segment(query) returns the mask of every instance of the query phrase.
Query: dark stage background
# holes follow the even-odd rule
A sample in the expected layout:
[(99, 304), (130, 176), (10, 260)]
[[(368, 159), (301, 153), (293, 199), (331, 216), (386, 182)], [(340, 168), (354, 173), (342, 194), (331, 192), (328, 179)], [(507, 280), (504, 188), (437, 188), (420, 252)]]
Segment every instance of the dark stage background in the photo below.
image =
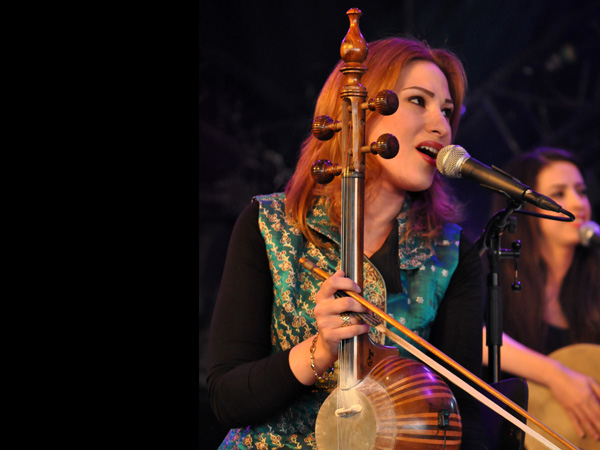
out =
[[(465, 110), (456, 142), (465, 148), (473, 157), (485, 163), (502, 167), (512, 156), (540, 145), (564, 147), (577, 153), (589, 169), (590, 193), (594, 209), (594, 220), (599, 221), (600, 81), (600, 1), (516, 0), (499, 1), (473, 0), (459, 1), (407, 0), (392, 2), (354, 1), (202, 2), (199, 9), (200, 198), (199, 298), (200, 328), (200, 431), (202, 448), (215, 449), (225, 433), (209, 411), (206, 389), (206, 344), (208, 329), (229, 237), (235, 218), (254, 195), (282, 190), (295, 165), (300, 144), (311, 128), (313, 107), (321, 86), (339, 58), (339, 46), (349, 26), (345, 11), (356, 6), (364, 12), (359, 25), (367, 42), (392, 35), (409, 34), (428, 41), (434, 47), (442, 46), (454, 51), (464, 61), (469, 81)], [(470, 238), (477, 239), (493, 213), (489, 205), (493, 194), (470, 181), (451, 180), (455, 190), (468, 207), (470, 218), (462, 224)]]

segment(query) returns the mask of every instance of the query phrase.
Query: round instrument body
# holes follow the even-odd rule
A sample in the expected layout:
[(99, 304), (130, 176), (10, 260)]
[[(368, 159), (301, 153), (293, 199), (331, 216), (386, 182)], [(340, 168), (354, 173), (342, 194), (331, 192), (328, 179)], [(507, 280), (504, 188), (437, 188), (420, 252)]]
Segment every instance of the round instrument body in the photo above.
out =
[[(436, 449), (456, 450), (460, 448), (462, 433), (462, 424), (457, 404), (452, 392), (443, 379), (423, 363), (407, 358), (392, 356), (384, 359), (375, 366), (369, 375), (355, 386), (343, 393), (337, 387), (323, 404), (318, 415), (315, 432), (318, 450), (323, 450), (343, 448), (360, 450), (415, 449), (423, 450)], [(336, 411), (345, 409), (360, 409), (360, 411), (343, 416), (336, 415)]]
[[(589, 434), (582, 438), (577, 433), (570, 419), (562, 406), (558, 403), (549, 389), (539, 384), (528, 381), (529, 396), (528, 411), (534, 417), (577, 447), (588, 450), (600, 450), (600, 442), (594, 440)], [(570, 368), (584, 374), (592, 376), (600, 383), (600, 344), (574, 344), (559, 349), (548, 355)], [(545, 446), (526, 434), (525, 439), (525, 445), (528, 450), (545, 450)], [(541, 432), (540, 428), (533, 424), (529, 424), (534, 431)]]

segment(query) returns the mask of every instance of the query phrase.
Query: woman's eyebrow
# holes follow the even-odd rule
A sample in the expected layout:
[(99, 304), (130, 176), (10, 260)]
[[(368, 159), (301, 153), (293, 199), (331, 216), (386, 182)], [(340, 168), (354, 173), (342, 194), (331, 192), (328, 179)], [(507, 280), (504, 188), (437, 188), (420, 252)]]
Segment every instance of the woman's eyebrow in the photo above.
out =
[[(557, 182), (559, 183), (554, 183), (548, 186), (549, 189), (564, 189), (568, 187), (570, 183), (564, 182)], [(576, 188), (581, 188), (586, 186), (584, 182), (577, 182), (572, 185)]]
[[(425, 93), (429, 96), (433, 98), (435, 97), (435, 94), (432, 92), (426, 89), (419, 86), (411, 86), (403, 89), (401, 90), (415, 89), (419, 90)], [(447, 99), (443, 102), (448, 103), (453, 104), (453, 103), (452, 99)]]

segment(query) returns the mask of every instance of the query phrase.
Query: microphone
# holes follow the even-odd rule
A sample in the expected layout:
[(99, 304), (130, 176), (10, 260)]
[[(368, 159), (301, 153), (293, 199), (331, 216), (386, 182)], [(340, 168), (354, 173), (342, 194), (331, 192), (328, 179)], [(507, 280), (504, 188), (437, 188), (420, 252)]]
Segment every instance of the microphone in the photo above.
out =
[(581, 244), (586, 247), (593, 245), (600, 245), (600, 226), (596, 223), (592, 221), (588, 221), (583, 224), (579, 229), (579, 233)]
[(500, 192), (518, 202), (528, 202), (542, 209), (557, 212), (564, 212), (561, 206), (548, 197), (535, 192), (515, 178), (495, 167), (491, 168), (475, 159), (470, 156), (465, 149), (457, 145), (450, 145), (441, 149), (438, 153), (436, 161), (437, 168), (442, 175), (451, 178), (468, 178), (474, 180), (484, 187)]

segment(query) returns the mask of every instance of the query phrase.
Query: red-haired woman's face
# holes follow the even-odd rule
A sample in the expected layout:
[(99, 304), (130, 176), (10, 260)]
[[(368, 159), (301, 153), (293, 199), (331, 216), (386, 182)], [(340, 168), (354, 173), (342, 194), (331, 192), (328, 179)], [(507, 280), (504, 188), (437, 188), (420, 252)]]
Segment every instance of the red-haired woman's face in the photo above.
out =
[(381, 116), (374, 121), (367, 131), (367, 144), (376, 141), (381, 134), (388, 133), (395, 135), (399, 142), (399, 151), (396, 157), (389, 160), (379, 158), (382, 168), (380, 178), (382, 189), (403, 194), (406, 191), (423, 191), (431, 186), (436, 169), (435, 160), (438, 150), (451, 143), (451, 129), (449, 121), (453, 106), (446, 77), (436, 64), (428, 61), (413, 61), (406, 66), (400, 74), (395, 90), (399, 99), (399, 108), (392, 116)]
[[(543, 219), (539, 219), (539, 228), (544, 239), (554, 244), (572, 246), (577, 245), (580, 241), (578, 230), (583, 223), (591, 219), (591, 206), (586, 191), (586, 186), (581, 173), (574, 164), (564, 161), (555, 161), (543, 168), (538, 174), (536, 184), (536, 191), (550, 197), (568, 211), (574, 214), (577, 219), (573, 222), (566, 222)], [(542, 212), (548, 214), (547, 210)]]

